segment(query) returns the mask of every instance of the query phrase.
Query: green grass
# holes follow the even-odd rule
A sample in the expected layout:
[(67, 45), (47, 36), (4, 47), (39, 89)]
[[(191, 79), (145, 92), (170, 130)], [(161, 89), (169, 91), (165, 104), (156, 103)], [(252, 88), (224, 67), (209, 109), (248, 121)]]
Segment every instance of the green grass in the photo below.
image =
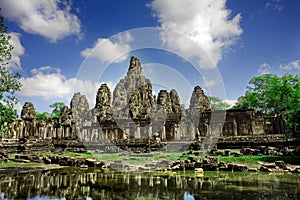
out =
[(40, 156), (64, 156), (71, 157), (80, 158), (78, 157), (83, 158), (90, 158), (94, 157), (92, 153), (90, 152), (82, 153), (68, 152), (70, 153), (57, 154), (49, 152), (44, 152), (40, 154), (42, 155)]
[(0, 168), (9, 168), (14, 167), (18, 168), (27, 167), (38, 167), (45, 166), (45, 164), (41, 163), (37, 163), (33, 162), (25, 163), (10, 161), (6, 162), (0, 162)]
[[(162, 152), (160, 153), (153, 153), (153, 156), (151, 157), (137, 156), (132, 156), (124, 154), (116, 153), (108, 153), (92, 154), (93, 156), (99, 160), (109, 161), (120, 160), (124, 160), (128, 163), (133, 164), (141, 164), (148, 163), (152, 161), (157, 161), (168, 160), (173, 161), (179, 159), (182, 154), (183, 153), (166, 153)], [(135, 158), (134, 160), (131, 158)], [(186, 155), (184, 158), (187, 157)]]
[(220, 162), (221, 161), (228, 163), (237, 163), (252, 164), (256, 164), (259, 162), (273, 162), (281, 160), (287, 163), (292, 164), (300, 164), (300, 156), (270, 156), (264, 155), (266, 156), (248, 156), (236, 157), (232, 156), (224, 157), (226, 156), (218, 157)]

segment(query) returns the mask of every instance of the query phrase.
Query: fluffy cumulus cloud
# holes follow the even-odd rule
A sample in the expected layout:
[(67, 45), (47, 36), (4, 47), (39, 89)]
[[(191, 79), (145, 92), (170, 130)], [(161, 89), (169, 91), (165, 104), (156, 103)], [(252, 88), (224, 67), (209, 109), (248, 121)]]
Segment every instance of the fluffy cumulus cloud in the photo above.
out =
[(293, 61), (292, 61), (289, 63), (284, 65), (280, 65), (280, 69), (285, 70), (294, 70), (292, 69), (300, 70), (300, 60), (298, 59)]
[(59, 68), (55, 68), (48, 66), (44, 66), (37, 69), (35, 68), (31, 70), (32, 76), (27, 78), (28, 77), (21, 77), (19, 81), (23, 84), (22, 89), (19, 93), (19, 95), (27, 97), (40, 96), (44, 97), (46, 99), (57, 97), (61, 98), (64, 97), (69, 97), (71, 92), (72, 84), (73, 86), (74, 82), (72, 79), (69, 80), (64, 76), (60, 73), (60, 69)]
[(20, 57), (25, 54), (25, 50), (20, 41), (20, 34), (18, 33), (12, 32), (8, 34), (11, 37), (9, 41), (13, 48), (11, 52), (12, 57), (11, 58), (9, 62), (8, 67), (15, 70), (20, 70), (21, 68), (21, 64)]
[(128, 58), (128, 53), (131, 49), (130, 44), (129, 44), (133, 39), (133, 38), (129, 32), (124, 32), (126, 33), (121, 34), (116, 37), (112, 38), (114, 39), (108, 38), (101, 38), (97, 39), (97, 40), (92, 48), (86, 48), (85, 50), (81, 51), (81, 56), (86, 57), (94, 57), (99, 59), (100, 61), (105, 62), (120, 62)]
[[(186, 1), (178, 0), (153, 0), (149, 5), (159, 21), (161, 27), (174, 30), (187, 36), (203, 49), (216, 65), (220, 61), (225, 50), (232, 45), (242, 32), (242, 28), (240, 26), (241, 14), (231, 17), (231, 11), (226, 6), (226, 0), (190, 0)], [(207, 57), (203, 52), (196, 55), (194, 53), (199, 51), (183, 42), (172, 37), (172, 35), (162, 34), (162, 39), (169, 48), (179, 51), (186, 56), (188, 55), (200, 58), (200, 66), (204, 68), (213, 67), (206, 61)]]
[(272, 69), (271, 65), (266, 63), (264, 63), (259, 67), (258, 72), (261, 76), (263, 74), (267, 74), (271, 73), (271, 69)]
[(95, 97), (96, 93), (95, 93), (100, 84), (98, 83), (92, 83), (88, 81), (77, 80), (76, 78), (72, 78), (68, 79), (63, 75), (61, 73), (60, 69), (49, 66), (44, 66), (37, 69), (35, 68), (31, 70), (32, 76), (30, 77), (23, 77), (19, 80), (22, 84), (22, 90), (17, 93), (19, 95), (23, 97), (42, 97), (47, 100), (50, 99), (54, 99), (58, 98), (60, 99), (64, 99), (69, 102), (75, 92), (80, 92), (86, 96), (91, 106), (93, 106), (95, 102)]
[(11, 20), (16, 21), (23, 30), (30, 33), (41, 35), (49, 39), (54, 42), (65, 37), (69, 35), (75, 35), (80, 36), (81, 26), (80, 21), (77, 16), (71, 13), (71, 5), (67, 1), (61, 0), (48, 0), (44, 1), (38, 0), (0, 0), (2, 12), (4, 16)]

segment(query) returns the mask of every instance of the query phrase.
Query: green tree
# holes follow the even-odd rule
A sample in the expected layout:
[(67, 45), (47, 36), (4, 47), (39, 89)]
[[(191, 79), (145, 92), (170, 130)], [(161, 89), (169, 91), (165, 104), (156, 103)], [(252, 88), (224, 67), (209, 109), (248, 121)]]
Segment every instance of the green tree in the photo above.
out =
[(51, 113), (45, 112), (42, 113), (36, 112), (36, 118), (39, 119), (49, 119), (60, 118), (62, 109), (65, 105), (63, 102), (56, 102), (54, 103), (48, 106), (53, 109)]
[(218, 97), (215, 97), (212, 96), (208, 97), (208, 98), (211, 104), (212, 110), (225, 110), (230, 108), (230, 105), (224, 101), (222, 100)]
[(269, 74), (265, 74), (251, 79), (247, 88), (245, 95), (239, 98), (237, 103), (234, 108), (251, 108), (259, 112), (267, 114), (281, 115), (284, 119), (286, 123), (288, 129), (291, 133), (295, 133), (299, 131), (300, 115), (300, 75), (295, 76), (288, 74), (286, 74), (281, 77), (275, 75)]
[(16, 91), (20, 90), (21, 85), (19, 81), (20, 77), (18, 73), (14, 73), (8, 66), (8, 63), (11, 58), (11, 52), (13, 48), (9, 42), (10, 36), (6, 34), (7, 28), (4, 23), (4, 18), (0, 14), (0, 135), (7, 133), (8, 126), (7, 124), (17, 117), (17, 113), (14, 107), (18, 102), (14, 94)]
[(46, 119), (50, 118), (50, 114), (48, 112), (44, 112), (42, 113), (36, 112), (36, 118), (39, 119), (45, 120)]
[(53, 108), (52, 112), (50, 116), (52, 118), (59, 118), (61, 116), (61, 112), (62, 108), (66, 105), (62, 102), (56, 102), (48, 106), (51, 108)]

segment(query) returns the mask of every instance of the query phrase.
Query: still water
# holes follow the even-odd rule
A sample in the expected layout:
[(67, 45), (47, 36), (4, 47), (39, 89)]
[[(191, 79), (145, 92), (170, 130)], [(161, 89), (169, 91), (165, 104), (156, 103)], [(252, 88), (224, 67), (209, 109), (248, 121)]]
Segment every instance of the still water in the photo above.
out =
[(13, 175), (0, 175), (0, 199), (28, 199), (32, 200), (41, 199), (86, 199), (90, 200), (99, 199), (107, 200), (110, 199), (123, 200), (127, 199), (134, 200), (167, 199), (196, 200), (201, 199), (300, 199), (300, 174), (280, 173), (271, 174), (263, 173), (258, 173), (204, 172), (203, 175), (192, 172), (182, 172), (178, 173), (166, 172), (131, 172), (91, 170), (81, 170), (73, 168), (68, 168), (63, 170), (53, 170), (45, 172), (41, 172)]

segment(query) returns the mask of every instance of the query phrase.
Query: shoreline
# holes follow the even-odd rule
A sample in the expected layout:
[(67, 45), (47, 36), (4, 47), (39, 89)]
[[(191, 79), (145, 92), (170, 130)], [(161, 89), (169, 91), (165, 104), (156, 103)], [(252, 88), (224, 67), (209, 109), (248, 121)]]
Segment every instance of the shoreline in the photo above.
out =
[[(113, 169), (129, 171), (181, 171), (190, 170), (199, 173), (207, 171), (221, 171), (244, 172), (281, 172), (300, 173), (300, 165), (292, 165), (284, 160), (291, 160), (291, 157), (283, 156), (271, 157), (273, 156), (243, 156), (237, 157), (231, 156), (227, 157), (221, 156), (210, 156), (202, 157), (186, 154), (181, 156), (177, 153), (166, 153), (143, 155), (139, 155), (121, 154), (117, 153), (113, 154), (78, 154), (51, 154), (44, 152), (46, 155), (38, 157), (34, 155), (22, 155), (16, 154), (14, 158), (9, 158), (6, 162), (2, 161), (0, 164), (0, 175), (5, 174), (16, 174), (36, 172), (40, 172), (58, 169), (62, 169), (66, 167), (74, 167), (80, 169), (88, 169), (92, 168), (99, 169)], [(272, 162), (267, 162), (263, 161), (266, 157), (270, 160), (276, 160)], [(293, 156), (293, 159), (300, 160), (300, 156)]]

